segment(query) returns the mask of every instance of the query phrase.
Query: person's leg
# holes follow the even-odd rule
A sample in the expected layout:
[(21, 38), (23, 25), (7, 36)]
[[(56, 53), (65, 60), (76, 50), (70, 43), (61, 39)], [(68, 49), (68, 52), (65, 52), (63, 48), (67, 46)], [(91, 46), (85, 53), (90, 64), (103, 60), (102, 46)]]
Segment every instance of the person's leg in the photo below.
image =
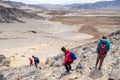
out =
[(37, 68), (37, 61), (34, 62), (36, 63), (34, 63), (36, 68)]
[(71, 70), (71, 65), (69, 61), (68, 65), (68, 69)]
[(69, 65), (69, 70), (72, 70), (71, 63), (74, 61), (70, 62), (69, 61), (68, 67)]
[(64, 65), (67, 72), (69, 72), (69, 67), (67, 62), (65, 65)]
[(95, 67), (97, 70), (97, 66), (100, 59), (100, 54), (97, 54), (97, 58)]
[(35, 63), (35, 67), (37, 68), (37, 63)]
[(105, 56), (106, 58), (106, 53), (105, 55), (101, 55), (99, 67), (98, 71), (99, 69), (100, 71), (102, 66)]
[(34, 63), (30, 62), (30, 66), (33, 66), (33, 64)]
[(38, 61), (37, 66), (40, 70), (41, 68), (42, 67), (38, 66), (39, 62)]

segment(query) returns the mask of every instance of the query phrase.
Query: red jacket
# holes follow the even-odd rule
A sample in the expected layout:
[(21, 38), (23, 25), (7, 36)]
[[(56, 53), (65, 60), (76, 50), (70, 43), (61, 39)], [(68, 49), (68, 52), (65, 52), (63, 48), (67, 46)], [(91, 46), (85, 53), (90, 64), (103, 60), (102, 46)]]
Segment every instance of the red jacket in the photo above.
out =
[(64, 54), (64, 58), (63, 65), (64, 65), (68, 62), (72, 62), (72, 60), (69, 53), (71, 51), (67, 50), (66, 50)]
[(33, 63), (33, 59), (31, 58), (29, 58), (30, 63)]

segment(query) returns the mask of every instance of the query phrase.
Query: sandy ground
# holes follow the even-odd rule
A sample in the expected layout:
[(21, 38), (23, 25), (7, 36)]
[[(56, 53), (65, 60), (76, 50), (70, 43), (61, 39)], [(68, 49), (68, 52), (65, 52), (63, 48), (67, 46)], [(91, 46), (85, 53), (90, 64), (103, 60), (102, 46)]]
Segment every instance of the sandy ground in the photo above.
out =
[(93, 38), (93, 36), (88, 34), (82, 33), (80, 33), (76, 32), (80, 29), (80, 25), (79, 28), (77, 25), (71, 26), (64, 25), (58, 22), (54, 22), (46, 21), (31, 19), (21, 19), (27, 22), (25, 23), (0, 23), (0, 54), (2, 54), (9, 59), (10, 59), (11, 63), (10, 62), (11, 67), (16, 67), (24, 65), (29, 65), (29, 60), (27, 59), (33, 55), (39, 57), (41, 62), (44, 63), (46, 59), (46, 58), (51, 57), (57, 55), (61, 53), (60, 48), (63, 46), (67, 46), (65, 47), (71, 48), (76, 47), (83, 43), (80, 42)]

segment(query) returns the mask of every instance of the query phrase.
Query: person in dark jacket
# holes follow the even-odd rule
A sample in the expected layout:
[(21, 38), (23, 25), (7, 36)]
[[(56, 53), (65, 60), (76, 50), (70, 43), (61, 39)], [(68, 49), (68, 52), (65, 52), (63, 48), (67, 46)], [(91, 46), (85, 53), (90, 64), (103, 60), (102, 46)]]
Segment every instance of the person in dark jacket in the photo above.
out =
[[(100, 39), (97, 45), (97, 51), (96, 49), (97, 53), (97, 58), (95, 67), (97, 70), (97, 66), (100, 60), (100, 62), (98, 70), (101, 70), (102, 65), (105, 57), (106, 57), (107, 54), (110, 49), (110, 43), (106, 36), (103, 36), (101, 40)], [(101, 49), (101, 47), (102, 47), (102, 48)]]
[(34, 56), (31, 57), (34, 59), (34, 63), (35, 67), (40, 69), (42, 68), (38, 66), (39, 62), (39, 58)]
[(61, 49), (64, 53), (64, 60), (62, 64), (63, 66), (64, 64), (67, 74), (71, 69), (71, 64), (73, 61), (71, 58), (69, 52), (71, 52), (64, 47), (61, 48)]

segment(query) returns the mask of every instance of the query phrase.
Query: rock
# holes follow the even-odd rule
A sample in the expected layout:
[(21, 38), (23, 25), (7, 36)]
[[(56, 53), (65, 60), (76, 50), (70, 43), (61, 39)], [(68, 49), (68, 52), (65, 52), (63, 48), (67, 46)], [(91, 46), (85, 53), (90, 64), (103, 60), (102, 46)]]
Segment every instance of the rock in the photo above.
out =
[(80, 64), (82, 63), (78, 63), (77, 67), (75, 68), (78, 69), (83, 69), (82, 65)]
[(5, 60), (5, 56), (1, 55), (0, 56), (0, 61), (1, 63), (4, 58)]
[(60, 54), (52, 58), (56, 59), (54, 60), (59, 60), (63, 59), (63, 56), (64, 55)]
[(120, 68), (115, 68), (117, 69), (113, 69), (110, 75), (110, 78), (108, 79), (119, 80), (120, 80), (120, 75), (119, 77), (120, 72)]
[(52, 65), (55, 67), (60, 67), (61, 66), (61, 62), (63, 61), (54, 61), (56, 62)]
[(87, 51), (85, 50), (89, 49), (87, 47), (83, 47), (83, 50)]
[(8, 69), (10, 66), (10, 60), (5, 58), (3, 55), (0, 55), (0, 70)]
[(35, 31), (30, 31), (28, 32), (37, 33), (36, 31)]
[(116, 35), (120, 35), (120, 30), (117, 31), (112, 33), (108, 36), (111, 37)]
[(0, 75), (0, 80), (7, 80), (1, 73)]
[(45, 62), (45, 64), (50, 65), (48, 66), (53, 66), (53, 65), (55, 62), (56, 61), (52, 58), (47, 58)]

